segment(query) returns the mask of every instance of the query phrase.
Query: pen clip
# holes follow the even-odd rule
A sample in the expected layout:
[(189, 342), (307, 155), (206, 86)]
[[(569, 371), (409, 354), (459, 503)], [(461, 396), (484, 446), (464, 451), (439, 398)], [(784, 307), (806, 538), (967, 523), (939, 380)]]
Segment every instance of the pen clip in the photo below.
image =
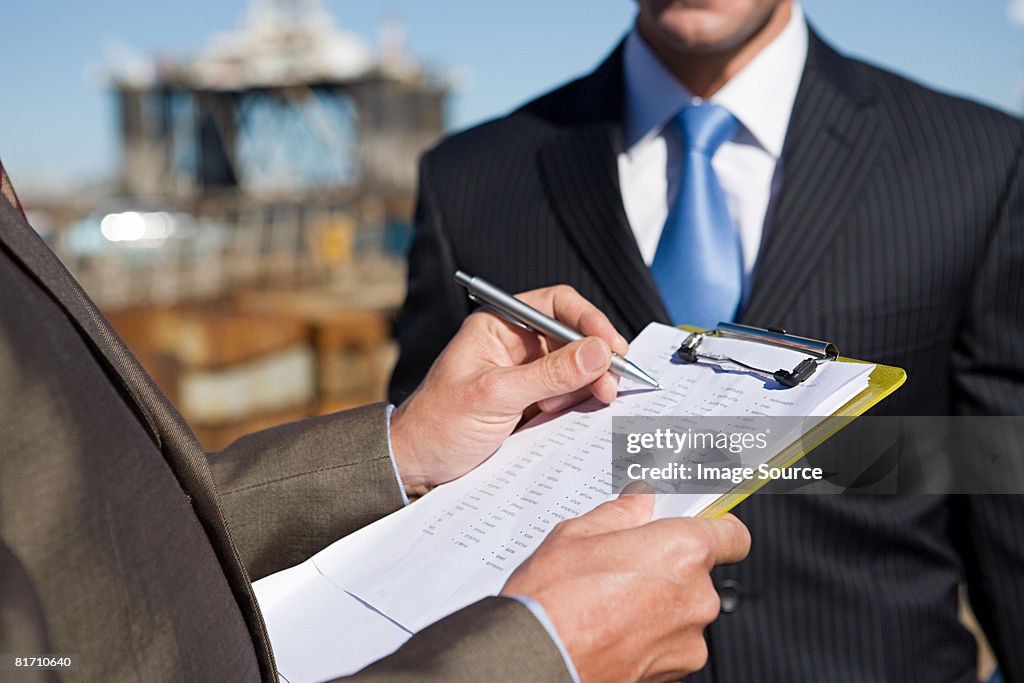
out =
[(496, 315), (506, 321), (527, 331), (536, 332), (534, 328), (514, 318), (507, 313), (496, 307), (480, 299), (470, 292), (467, 297), (472, 301), (476, 303), (481, 307)]

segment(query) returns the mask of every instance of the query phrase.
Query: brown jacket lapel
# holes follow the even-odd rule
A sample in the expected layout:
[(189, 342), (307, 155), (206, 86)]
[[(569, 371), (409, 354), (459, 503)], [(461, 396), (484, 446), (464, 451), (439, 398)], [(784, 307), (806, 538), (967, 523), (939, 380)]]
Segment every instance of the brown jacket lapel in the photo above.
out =
[(215, 484), (208, 467), (205, 452), (178, 413), (154, 384), (90, 299), (43, 241), (8, 200), (0, 197), (0, 242), (65, 312), (91, 347), (114, 384), (151, 436), (191, 501), (217, 555), (243, 613), (259, 653), (263, 676), (267, 680), (276, 680), (269, 640), (248, 577), (223, 516)]
[(3, 166), (2, 162), (0, 162), (0, 193), (24, 216), (25, 214), (8, 176)]

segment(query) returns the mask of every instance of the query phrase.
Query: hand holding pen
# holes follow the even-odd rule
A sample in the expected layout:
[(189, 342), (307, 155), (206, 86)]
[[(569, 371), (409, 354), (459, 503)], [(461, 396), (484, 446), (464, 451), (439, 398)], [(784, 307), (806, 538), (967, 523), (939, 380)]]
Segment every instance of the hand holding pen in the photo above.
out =
[[(456, 282), (467, 289), (469, 297), (514, 324), (564, 343), (569, 343), (584, 338), (581, 333), (546, 315), (501, 289), (478, 277), (471, 276), (458, 270), (455, 275)], [(660, 383), (652, 376), (622, 356), (613, 353), (611, 370), (618, 375), (632, 379), (654, 389), (662, 389)]]

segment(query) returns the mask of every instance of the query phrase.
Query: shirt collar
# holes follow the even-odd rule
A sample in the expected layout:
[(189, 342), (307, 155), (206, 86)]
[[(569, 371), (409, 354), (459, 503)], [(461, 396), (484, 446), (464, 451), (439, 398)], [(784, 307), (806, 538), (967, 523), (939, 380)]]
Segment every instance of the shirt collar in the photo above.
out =
[[(780, 156), (797, 91), (806, 61), (808, 42), (808, 30), (800, 4), (794, 1), (791, 19), (781, 33), (746, 66), (711, 97), (711, 101), (723, 106), (738, 118), (753, 142), (776, 158)], [(624, 76), (627, 101), (625, 115), (625, 149), (629, 150), (644, 138), (658, 135), (665, 124), (684, 106), (697, 100), (671, 73), (660, 61), (634, 27), (626, 40), (624, 51)]]

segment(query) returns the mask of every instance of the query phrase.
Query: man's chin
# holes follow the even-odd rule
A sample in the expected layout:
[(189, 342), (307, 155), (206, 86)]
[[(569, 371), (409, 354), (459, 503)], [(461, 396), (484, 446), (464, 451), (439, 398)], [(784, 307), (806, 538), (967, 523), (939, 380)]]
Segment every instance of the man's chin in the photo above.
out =
[(778, 3), (767, 10), (764, 16), (749, 16), (739, 25), (735, 16), (719, 6), (706, 6), (702, 2), (684, 3), (675, 2), (659, 11), (650, 14), (646, 17), (637, 17), (643, 33), (647, 34), (642, 25), (646, 22), (651, 32), (657, 33), (656, 42), (669, 50), (678, 54), (709, 55), (729, 53), (751, 40), (768, 25), (774, 15), (785, 3)]
[(741, 35), (723, 35), (713, 32), (689, 32), (681, 35), (678, 31), (661, 27), (664, 44), (670, 46), (673, 52), (680, 54), (705, 55), (711, 55), (730, 51), (745, 42), (746, 37)]

